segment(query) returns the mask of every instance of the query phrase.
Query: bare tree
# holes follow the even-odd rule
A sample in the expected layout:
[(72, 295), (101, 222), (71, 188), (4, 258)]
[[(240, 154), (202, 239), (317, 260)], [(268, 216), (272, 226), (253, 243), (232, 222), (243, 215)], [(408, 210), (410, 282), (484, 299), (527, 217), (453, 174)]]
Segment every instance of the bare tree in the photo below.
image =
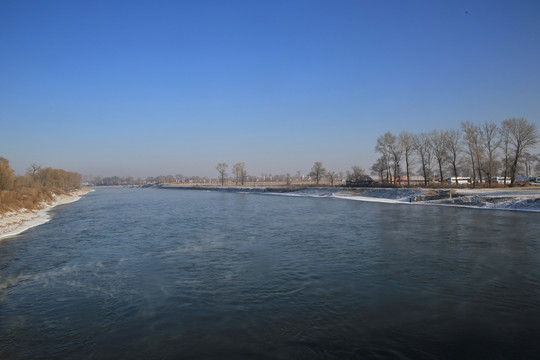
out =
[[(475, 125), (468, 121), (466, 122), (462, 122), (461, 125), (464, 135), (464, 140), (467, 150), (467, 152), (470, 157), (472, 169), (473, 181), (473, 187), (475, 187), (476, 181), (476, 170), (480, 168), (479, 164), (480, 160), (478, 156), (479, 154), (479, 128)], [(481, 179), (481, 176), (478, 178)]]
[(375, 175), (375, 174), (379, 176), (380, 177), (380, 181), (382, 182), (384, 178), (384, 173), (386, 169), (386, 161), (383, 156), (377, 159), (377, 161), (371, 166), (370, 171), (371, 169), (371, 174)]
[(480, 164), (482, 167), (488, 178), (489, 186), (492, 187), (492, 178), (495, 172), (496, 160), (497, 155), (496, 151), (499, 146), (501, 142), (500, 133), (496, 124), (492, 122), (485, 122), (480, 128), (480, 138), (484, 148), (486, 157), (484, 162)]
[(384, 181), (382, 182), (391, 183), (393, 180), (393, 176), (390, 158), (388, 155), (383, 155), (381, 158), (384, 163), (384, 172), (385, 176), (382, 180)]
[(537, 156), (532, 154), (528, 152), (525, 152), (522, 157), (522, 161), (525, 168), (525, 176), (530, 179), (531, 169), (536, 161), (538, 161)]
[(440, 183), (444, 182), (443, 167), (444, 163), (446, 162), (447, 158), (446, 149), (447, 151), (446, 143), (445, 139), (446, 139), (445, 133), (442, 131), (434, 130), (429, 134), (430, 138), (430, 143), (432, 150), (433, 154), (437, 161), (439, 169)]
[(511, 153), (510, 144), (510, 128), (503, 123), (499, 130), (501, 142), (500, 146), (503, 152), (504, 158), (503, 162), (504, 168), (504, 184), (506, 185), (509, 180), (509, 171), (511, 164), (512, 157)]
[(352, 172), (348, 172), (348, 180), (354, 182), (359, 182), (363, 181), (367, 178), (366, 177), (364, 169), (359, 167), (360, 166), (352, 166), (351, 168)]
[(422, 133), (415, 137), (415, 143), (414, 147), (419, 157), (421, 164), (421, 171), (424, 177), (424, 184), (426, 185), (428, 184), (428, 180), (431, 175), (431, 160), (432, 152), (431, 140), (429, 135), (425, 133)]
[(406, 173), (407, 179), (407, 184), (410, 185), (410, 167), (412, 164), (414, 148), (414, 135), (410, 133), (406, 132), (401, 132), (399, 135), (399, 144), (402, 150), (403, 155), (405, 160)]
[(389, 146), (390, 152), (391, 154), (394, 167), (394, 178), (395, 176), (394, 183), (402, 182), (401, 181), (401, 166), (400, 164), (402, 156), (402, 149), (401, 144), (398, 143), (397, 138), (396, 139), (396, 140), (390, 143)]
[(377, 139), (377, 144), (375, 148), (377, 152), (381, 153), (387, 159), (392, 161), (393, 168), (394, 182), (397, 183), (401, 179), (400, 170), (400, 163), (402, 156), (402, 147), (397, 138), (391, 132), (387, 132), (383, 135)]
[(383, 135), (377, 138), (377, 143), (375, 147), (375, 151), (381, 154), (381, 158), (383, 159), (385, 167), (386, 177), (386, 183), (390, 182), (392, 178), (392, 172), (390, 164), (391, 155), (389, 147), (389, 142), (395, 141), (395, 137), (389, 132), (388, 132)]
[(243, 186), (245, 182), (247, 175), (246, 167), (244, 162), (239, 162), (241, 163), (236, 163), (233, 167), (233, 173), (235, 176), (235, 184), (238, 185), (239, 183)]
[(318, 185), (323, 176), (326, 174), (326, 170), (323, 166), (321, 162), (315, 162), (313, 166), (309, 175), (315, 179), (317, 185)]
[(523, 118), (514, 118), (503, 121), (502, 127), (507, 129), (509, 136), (509, 141), (513, 149), (513, 156), (510, 169), (510, 183), (511, 187), (515, 183), (518, 167), (518, 163), (526, 150), (532, 147), (538, 143), (539, 137), (535, 124), (529, 122)]
[(461, 133), (459, 129), (455, 130), (451, 130), (445, 131), (445, 144), (447, 151), (449, 161), (452, 167), (453, 172), (455, 179), (456, 185), (457, 183), (458, 172), (457, 168), (458, 168), (460, 149)]
[(27, 174), (30, 175), (33, 180), (33, 181), (37, 181), (37, 175), (41, 169), (42, 168), (40, 165), (33, 163), (27, 170)]
[(219, 163), (216, 168), (216, 169), (218, 172), (220, 181), (222, 186), (224, 185), (226, 178), (226, 173), (228, 166), (227, 164), (223, 162), (224, 163)]
[(327, 177), (330, 182), (331, 186), (334, 186), (334, 182), (335, 182), (336, 175), (335, 171), (328, 171), (326, 174)]

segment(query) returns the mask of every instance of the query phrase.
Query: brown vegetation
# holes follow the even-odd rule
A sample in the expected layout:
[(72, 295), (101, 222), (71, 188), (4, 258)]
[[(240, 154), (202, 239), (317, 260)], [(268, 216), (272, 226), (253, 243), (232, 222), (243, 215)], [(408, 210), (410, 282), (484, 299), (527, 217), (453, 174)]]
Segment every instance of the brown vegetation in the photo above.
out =
[(38, 209), (42, 207), (43, 202), (50, 202), (53, 198), (53, 192), (49, 191), (41, 187), (39, 188), (25, 188), (18, 190), (4, 191), (0, 192), (0, 214), (11, 211), (15, 211), (21, 209)]
[(30, 210), (42, 208), (44, 202), (48, 202), (52, 200), (55, 195), (68, 193), (80, 188), (82, 176), (80, 174), (59, 169), (43, 168), (37, 165), (32, 165), (28, 170), (26, 174), (22, 176), (15, 176), (14, 172), (11, 168), (7, 159), (0, 157), (0, 214), (10, 211), (14, 211), (25, 208)]

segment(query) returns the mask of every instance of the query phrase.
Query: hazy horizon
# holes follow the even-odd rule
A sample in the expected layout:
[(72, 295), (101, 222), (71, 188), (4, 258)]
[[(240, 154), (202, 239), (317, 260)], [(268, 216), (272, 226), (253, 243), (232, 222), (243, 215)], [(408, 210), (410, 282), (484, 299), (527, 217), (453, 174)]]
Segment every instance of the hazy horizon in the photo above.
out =
[(321, 161), (328, 170), (345, 171), (355, 164), (368, 170), (378, 156), (374, 150), (377, 137), (387, 131), (415, 133), (457, 128), (462, 121), (499, 123), (508, 118), (523, 117), (538, 126), (540, 121), (540, 46), (540, 3), (531, 1), (500, 2), (470, 1), (441, 2), (363, 1), (164, 1), (154, 2), (62, 1), (34, 2), (6, 1), (0, 2), (0, 153), (20, 175), (33, 163), (96, 176), (139, 176), (176, 175), (217, 177), (216, 164), (244, 162), (250, 175), (308, 172), (315, 161)]

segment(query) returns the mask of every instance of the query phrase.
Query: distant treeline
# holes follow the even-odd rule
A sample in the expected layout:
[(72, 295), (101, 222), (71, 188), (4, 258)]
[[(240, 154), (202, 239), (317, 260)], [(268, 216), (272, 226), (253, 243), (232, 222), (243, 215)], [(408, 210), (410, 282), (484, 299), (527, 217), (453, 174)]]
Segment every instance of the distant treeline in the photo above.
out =
[(39, 208), (44, 201), (50, 201), (55, 194), (69, 193), (81, 187), (82, 174), (48, 167), (44, 168), (38, 165), (34, 164), (30, 166), (25, 175), (20, 176), (16, 176), (7, 159), (0, 157), (0, 212), (16, 210), (23, 208), (32, 209)]
[[(88, 176), (83, 176), (83, 184), (91, 186), (138, 186), (146, 184), (164, 184), (168, 183), (191, 184), (221, 184), (221, 178), (214, 178), (198, 176), (185, 176), (178, 173), (176, 176), (168, 175), (152, 176), (144, 178), (136, 178), (129, 176), (125, 177), (115, 176), (108, 177)], [(263, 173), (259, 176), (245, 174), (244, 182), (258, 183), (256, 182), (273, 183), (302, 182), (308, 182), (309, 175), (303, 175), (298, 170), (295, 175), (285, 174), (275, 174)], [(344, 179), (346, 174), (342, 172), (336, 174), (336, 179)], [(235, 181), (234, 172), (232, 179), (224, 175), (224, 182)]]

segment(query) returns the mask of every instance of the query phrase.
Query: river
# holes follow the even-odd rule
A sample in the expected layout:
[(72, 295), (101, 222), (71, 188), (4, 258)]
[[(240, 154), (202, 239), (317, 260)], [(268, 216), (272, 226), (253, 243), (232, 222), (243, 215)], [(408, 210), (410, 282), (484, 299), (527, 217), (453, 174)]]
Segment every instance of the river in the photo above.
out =
[(534, 358), (540, 351), (540, 216), (536, 213), (395, 204), (367, 203), (342, 199), (159, 189), (98, 189), (77, 202), (55, 208), (52, 221), (0, 242), (0, 359), (56, 358), (87, 359), (139, 358), (144, 359), (355, 359), (425, 359)]

